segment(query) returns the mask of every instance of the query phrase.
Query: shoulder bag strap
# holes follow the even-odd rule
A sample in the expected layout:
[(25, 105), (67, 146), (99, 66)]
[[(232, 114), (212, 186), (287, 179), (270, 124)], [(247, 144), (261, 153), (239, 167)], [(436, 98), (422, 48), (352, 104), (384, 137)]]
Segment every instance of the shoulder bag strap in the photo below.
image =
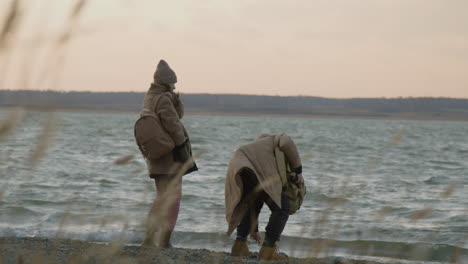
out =
[(152, 109), (153, 111), (159, 119), (159, 117), (157, 113), (157, 108), (161, 98), (164, 94), (162, 94), (155, 96), (155, 98), (153, 100), (153, 105)]
[(140, 113), (140, 116), (151, 116), (155, 117), (159, 119), (159, 117), (157, 113), (157, 107), (159, 103), (160, 99), (164, 94), (163, 92), (163, 94), (159, 94), (154, 96), (152, 102), (151, 107), (145, 108), (144, 107)]
[(284, 153), (279, 149), (280, 138), (282, 134), (276, 134), (274, 138), (274, 144), (275, 148), (274, 149), (274, 153), (278, 171), (279, 172), (283, 187), (284, 186), (286, 185), (288, 181), (287, 176), (287, 172), (286, 161)]

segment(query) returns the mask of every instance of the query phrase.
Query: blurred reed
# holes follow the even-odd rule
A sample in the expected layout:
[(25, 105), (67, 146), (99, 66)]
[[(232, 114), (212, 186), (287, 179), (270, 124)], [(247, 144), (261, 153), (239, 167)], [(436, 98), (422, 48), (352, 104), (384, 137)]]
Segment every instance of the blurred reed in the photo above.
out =
[(448, 199), (455, 191), (461, 184), (456, 182), (457, 183), (452, 183), (450, 184), (442, 191), (441, 196), (442, 199)]
[(37, 166), (41, 159), (42, 159), (46, 156), (47, 152), (52, 146), (54, 142), (54, 138), (58, 128), (58, 123), (57, 118), (54, 112), (49, 112), (47, 117), (43, 124), (42, 129), (40, 133), (37, 138), (37, 143), (31, 151), (31, 155), (28, 159), (27, 164), (28, 166), (33, 167)]
[[(48, 58), (49, 56), (48, 64), (39, 75), (39, 79), (36, 83), (36, 85), (41, 86), (45, 86), (49, 89), (55, 89), (60, 86), (60, 80), (64, 66), (67, 53), (66, 54), (68, 45), (77, 32), (77, 28), (79, 19), (83, 13), (87, 4), (88, 4), (88, 0), (75, 0), (75, 3), (71, 9), (68, 17), (64, 23), (64, 27), (63, 30), (55, 41), (49, 53)], [(50, 84), (45, 84), (48, 80)]]
[[(70, 11), (68, 18), (64, 23), (64, 29), (55, 41), (49, 55), (48, 65), (42, 65), (43, 72), (39, 76), (40, 80), (38, 84), (42, 84), (49, 78), (53, 84), (40, 87), (57, 88), (66, 56), (66, 48), (75, 35), (79, 20), (89, 2), (85, 0), (76, 0)], [(8, 65), (8, 53), (20, 25), (22, 12), (20, 0), (12, 0), (0, 25), (0, 54), (2, 58), (0, 68), (0, 87)], [(54, 112), (50, 110), (46, 119), (43, 123), (41, 132), (37, 138), (37, 143), (31, 151), (31, 155), (28, 159), (28, 165), (35, 168), (41, 160), (45, 158), (53, 143), (58, 127), (58, 118)], [(329, 198), (329, 207), (309, 223), (303, 223), (301, 233), (306, 234), (312, 233), (314, 237), (321, 238), (326, 225), (331, 225), (330, 218), (337, 208), (349, 201), (350, 197), (346, 195), (346, 182), (340, 190), (343, 195)], [(128, 224), (123, 224), (120, 236), (115, 239), (105, 251), (93, 249), (84, 249), (68, 259), (67, 263), (80, 263), (92, 260), (93, 257), (99, 255), (110, 262), (124, 249), (124, 235), (128, 228)], [(160, 210), (148, 215), (147, 219), (141, 221), (147, 228), (158, 230), (165, 227), (165, 221), (169, 207), (177, 198), (174, 191), (169, 191), (156, 198), (163, 200)], [(0, 123), (0, 143), (14, 133), (19, 124), (23, 121), (25, 113), (24, 109), (15, 109), (7, 118)], [(380, 152), (374, 157), (370, 158), (364, 173), (369, 175), (384, 161), (387, 148), (401, 143), (404, 139), (406, 131), (402, 129), (394, 135)], [(333, 255), (336, 241), (329, 239), (325, 239), (320, 242), (309, 245), (311, 256), (318, 256), (322, 253)], [(426, 207), (413, 212), (408, 220), (415, 222), (419, 221), (430, 216), (434, 208)], [(57, 229), (56, 238), (60, 237), (68, 222), (73, 209), (71, 200), (66, 212), (62, 217)], [(450, 198), (461, 184), (459, 183), (451, 183), (440, 194), (441, 198), (446, 199)], [(376, 222), (384, 221), (386, 216), (396, 210), (390, 207), (383, 207), (376, 212)], [(123, 166), (132, 162), (135, 158), (135, 154), (127, 154), (115, 160), (113, 164), (117, 166)], [(34, 259), (40, 263), (48, 262), (50, 257), (44, 252), (35, 254)], [(147, 200), (147, 194), (154, 191), (154, 185), (149, 181), (141, 198), (142, 202)], [(183, 176), (179, 173), (169, 186), (169, 190), (174, 190), (179, 187), (176, 180)], [(111, 216), (103, 216), (101, 220), (101, 226), (104, 227), (115, 218)], [(135, 263), (133, 259), (119, 256), (119, 263)], [(211, 263), (224, 263), (222, 255), (215, 255)], [(460, 263), (460, 252), (454, 252), (453, 263)], [(6, 189), (2, 187), (0, 191), (0, 201), (3, 200)], [(17, 263), (24, 263), (24, 258), (21, 252), (17, 259)], [(303, 156), (304, 161), (312, 161), (312, 154)], [(57, 242), (52, 253), (59, 251), (59, 243)], [(204, 152), (199, 152), (193, 156), (196, 160)], [(191, 164), (185, 163), (181, 172), (188, 168)], [(144, 170), (132, 171), (131, 176), (139, 173)], [(370, 253), (371, 249), (361, 248), (362, 252), (368, 251)], [(334, 230), (339, 230), (342, 226), (336, 225)], [(425, 254), (428, 252), (415, 252), (415, 254)], [(298, 239), (295, 243), (299, 245), (302, 241)], [(459, 244), (464, 245), (467, 238)], [(358, 195), (354, 195), (355, 199), (359, 199)], [(292, 252), (296, 251), (293, 244)], [(31, 64), (26, 61), (25, 65)]]
[(22, 120), (23, 120), (25, 111), (21, 108), (16, 108), (18, 109), (13, 109), (13, 111), (8, 115), (6, 119), (0, 121), (0, 142), (6, 139), (9, 135), (13, 134), (15, 130)]
[(114, 161), (115, 166), (116, 165), (120, 165), (119, 166), (125, 165), (129, 163), (135, 159), (135, 154), (129, 154), (124, 156), (123, 156)]
[(17, 29), (20, 19), (20, 0), (13, 0), (10, 4), (7, 11), (5, 16), (3, 19), (2, 26), (0, 30), (0, 54), (6, 50), (10, 46), (12, 39), (12, 37)]
[(9, 70), (10, 57), (11, 57), (9, 52), (7, 52), (11, 47), (11, 43), (13, 42), (15, 34), (18, 30), (21, 18), (20, 0), (12, 0), (6, 10), (5, 15), (3, 19), (0, 18), (1, 24), (0, 39), (0, 87), (3, 87), (6, 79), (8, 68)]

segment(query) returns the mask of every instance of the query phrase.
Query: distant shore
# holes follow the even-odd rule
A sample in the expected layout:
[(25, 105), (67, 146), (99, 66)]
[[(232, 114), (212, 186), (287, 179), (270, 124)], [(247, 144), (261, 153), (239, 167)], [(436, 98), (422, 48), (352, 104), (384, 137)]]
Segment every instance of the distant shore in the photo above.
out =
[[(15, 263), (171, 263), (175, 264), (196, 263), (247, 263), (251, 264), (266, 263), (258, 261), (258, 254), (254, 253), (250, 256), (242, 259), (236, 258), (225, 252), (217, 252), (204, 249), (194, 249), (174, 248), (170, 249), (142, 248), (138, 246), (130, 246), (117, 243), (110, 244), (104, 243), (95, 243), (83, 241), (60, 239), (32, 238), (10, 238), (0, 238), (0, 263), (12, 264)], [(320, 264), (379, 264), (376, 262), (351, 260), (347, 259), (330, 257), (321, 259), (309, 258), (302, 259), (296, 258), (290, 258), (285, 261), (275, 263), (284, 263), (303, 264), (307, 263)]]
[[(441, 120), (468, 121), (468, 98), (427, 97), (363, 98), (329, 98), (313, 96), (281, 96), (230, 94), (192, 94), (184, 93), (182, 97), (186, 113), (209, 115), (260, 116), (276, 116), (317, 118), (366, 119), (427, 120)], [(20, 90), (0, 90), (0, 107), (8, 107), (21, 106), (31, 109), (58, 109), (68, 111), (95, 112), (97, 111), (138, 112), (141, 108), (145, 92), (86, 92), (70, 91), (66, 92), (54, 91)]]
[(276, 117), (289, 117), (306, 118), (329, 119), (358, 119), (381, 120), (406, 120), (435, 121), (468, 121), (468, 116), (439, 116), (430, 114), (422, 113), (410, 113), (390, 114), (374, 115), (358, 114), (352, 115), (338, 114), (303, 114), (273, 113), (257, 113), (235, 112), (220, 112), (198, 111), (187, 111), (186, 114), (189, 115), (204, 115), (227, 116), (253, 116)]
[[(270, 113), (248, 112), (233, 112), (211, 111), (193, 111), (189, 109), (186, 111), (186, 115), (218, 116), (251, 116), (274, 117), (287, 117), (306, 118), (329, 119), (357, 119), (380, 120), (409, 120), (432, 121), (468, 121), (468, 116), (464, 115), (457, 115), (453, 114), (449, 115), (445, 114), (421, 113), (414, 112), (389, 114), (368, 114), (362, 113), (358, 114), (330, 113), (305, 114), (291, 113)], [(26, 108), (31, 110), (44, 111), (69, 112), (98, 113), (133, 113), (138, 114), (138, 111), (130, 110), (114, 110), (92, 109), (66, 108), (47, 108)], [(0, 106), (0, 110), (14, 110), (19, 108), (17, 107), (4, 107)]]

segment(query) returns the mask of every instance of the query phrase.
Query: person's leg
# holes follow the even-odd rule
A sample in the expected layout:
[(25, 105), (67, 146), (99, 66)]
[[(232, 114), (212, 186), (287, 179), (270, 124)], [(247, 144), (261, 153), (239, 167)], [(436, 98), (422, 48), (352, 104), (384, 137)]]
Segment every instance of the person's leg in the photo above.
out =
[(267, 196), (266, 202), (271, 211), (271, 213), (268, 224), (266, 228), (266, 233), (265, 237), (264, 242), (259, 252), (259, 258), (263, 260), (284, 260), (288, 257), (278, 254), (276, 246), (276, 243), (279, 239), (288, 219), (289, 215), (290, 206), (289, 202), (286, 197), (283, 191), (281, 197), (281, 208), (275, 203)]
[(159, 246), (164, 247), (169, 246), (170, 237), (176, 223), (180, 206), (181, 194), (181, 187), (182, 179), (180, 178), (174, 181), (174, 177), (158, 177), (155, 179), (155, 183), (157, 191), (157, 195), (149, 212), (147, 220), (147, 228), (145, 240), (143, 244), (149, 246), (154, 246), (154, 235), (156, 231), (161, 231), (160, 237), (162, 238)]
[(271, 214), (268, 223), (266, 227), (266, 232), (264, 244), (271, 247), (275, 245), (275, 243), (279, 240), (287, 221), (289, 217), (290, 204), (284, 192), (281, 192), (281, 208), (268, 196), (265, 202), (271, 210)]
[(242, 240), (246, 240), (248, 235), (253, 231), (258, 231), (258, 217), (261, 210), (263, 206), (263, 200), (258, 198), (261, 195), (257, 194), (251, 193), (251, 201), (248, 202), (248, 207), (242, 220), (237, 228), (237, 239)]
[[(160, 199), (158, 199), (159, 197), (159, 193), (157, 190), (156, 195), (156, 196), (150, 209), (147, 216), (146, 223), (146, 231), (144, 240), (142, 244), (142, 246), (154, 247), (155, 246), (154, 239), (154, 235), (158, 230), (158, 226), (157, 222), (159, 207)], [(158, 189), (158, 181), (160, 186), (162, 179), (158, 179), (154, 178), (156, 189)]]
[(157, 185), (158, 193), (161, 193), (160, 209), (161, 219), (160, 231), (159, 237), (158, 246), (163, 248), (172, 247), (170, 240), (171, 236), (176, 224), (180, 207), (180, 203), (182, 194), (182, 177), (173, 178), (175, 177), (167, 177), (170, 178), (160, 183), (162, 184)]
[(263, 191), (260, 192), (256, 189), (259, 184), (255, 174), (250, 170), (244, 169), (241, 173), (241, 178), (244, 186), (243, 191), (243, 196), (241, 200), (240, 204), (246, 206), (242, 213), (244, 214), (240, 223), (237, 228), (237, 239), (245, 241), (247, 237), (252, 230), (257, 228), (257, 219), (263, 205), (263, 201), (262, 196)]
[(258, 215), (263, 205), (263, 199), (260, 199), (260, 193), (255, 189), (258, 185), (258, 181), (255, 174), (251, 171), (243, 170), (240, 175), (243, 183), (243, 196), (238, 206), (242, 206), (243, 210), (239, 210), (239, 214), (241, 214), (241, 221), (237, 228), (237, 236), (231, 249), (231, 254), (234, 256), (246, 256), (250, 255), (247, 243), (247, 238), (252, 229), (257, 229), (257, 221)]
[(159, 180), (156, 181), (156, 185), (158, 194), (159, 205), (158, 206), (162, 211), (158, 212), (163, 215), (162, 216), (163, 219), (161, 225), (161, 229), (166, 229), (172, 231), (174, 230), (177, 220), (180, 207), (180, 203), (182, 194), (182, 178), (180, 177), (177, 178), (173, 177), (165, 177), (165, 179)]

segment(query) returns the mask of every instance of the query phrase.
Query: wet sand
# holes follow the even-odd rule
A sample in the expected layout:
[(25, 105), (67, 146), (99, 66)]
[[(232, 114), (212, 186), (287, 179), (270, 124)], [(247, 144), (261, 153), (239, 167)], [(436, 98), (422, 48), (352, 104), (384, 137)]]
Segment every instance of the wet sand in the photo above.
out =
[[(247, 263), (252, 264), (265, 262), (259, 262), (257, 253), (253, 253), (250, 257), (244, 258), (237, 258), (231, 257), (227, 252), (216, 252), (205, 249), (194, 249), (174, 248), (170, 249), (142, 248), (138, 246), (130, 246), (117, 243), (112, 244), (102, 243), (95, 243), (83, 241), (60, 239), (30, 238), (0, 238), (0, 263), (101, 263), (171, 263), (175, 264), (190, 263)], [(343, 258), (336, 258), (333, 257), (324, 259), (316, 259), (310, 258), (304, 259), (294, 258), (290, 258), (286, 261), (268, 262), (266, 263), (299, 263), (328, 264), (377, 264), (377, 262), (347, 260)]]

